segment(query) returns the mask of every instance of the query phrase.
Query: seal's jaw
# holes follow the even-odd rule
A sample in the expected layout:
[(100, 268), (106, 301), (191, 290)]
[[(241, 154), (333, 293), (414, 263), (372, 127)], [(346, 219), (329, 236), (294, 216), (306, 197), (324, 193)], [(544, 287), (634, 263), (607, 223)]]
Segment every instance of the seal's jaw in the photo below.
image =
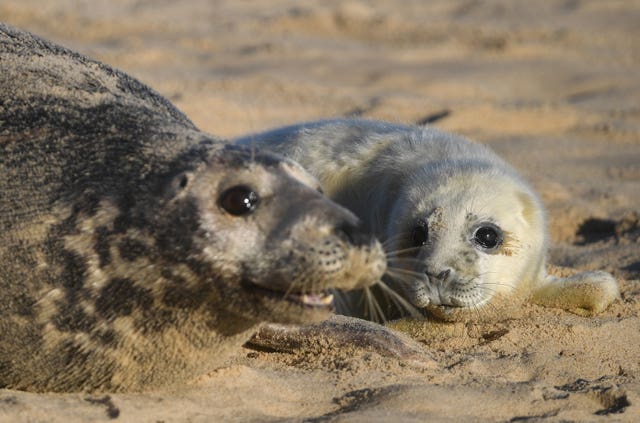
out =
[(278, 323), (301, 324), (322, 321), (329, 317), (334, 311), (333, 300), (333, 295), (328, 291), (316, 293), (296, 293), (270, 290), (247, 280), (242, 280), (240, 288), (231, 295), (241, 300), (244, 306), (243, 313), (250, 318)]

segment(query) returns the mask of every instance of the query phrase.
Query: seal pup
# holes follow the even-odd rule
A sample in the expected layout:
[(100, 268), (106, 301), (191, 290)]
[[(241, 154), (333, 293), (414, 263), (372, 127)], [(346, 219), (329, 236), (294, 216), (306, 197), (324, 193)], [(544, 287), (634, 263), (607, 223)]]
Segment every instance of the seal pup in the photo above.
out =
[(305, 323), (321, 321), (331, 314), (331, 298), (326, 289), (353, 289), (374, 283), (385, 270), (386, 263), (381, 245), (359, 228), (356, 216), (319, 194), (317, 181), (291, 161), (245, 148), (227, 145), (197, 129), (188, 118), (152, 90), (123, 73), (30, 34), (0, 24), (0, 272), (0, 387), (33, 391), (134, 391), (175, 385), (218, 367), (256, 332), (262, 322)]
[[(613, 275), (602, 271), (584, 272), (565, 279), (547, 275), (545, 261), (548, 243), (545, 212), (538, 195), (512, 167), (483, 145), (428, 127), (419, 127), (364, 120), (327, 120), (300, 124), (242, 137), (235, 143), (271, 150), (298, 162), (319, 179), (326, 194), (361, 218), (367, 230), (385, 242), (389, 255), (389, 275), (394, 287), (416, 307), (444, 319), (478, 318), (480, 309), (489, 314), (503, 314), (502, 307), (514, 307), (525, 297), (538, 304), (564, 308), (580, 314), (599, 313), (620, 295)], [(352, 300), (342, 312), (353, 313), (355, 306)]]

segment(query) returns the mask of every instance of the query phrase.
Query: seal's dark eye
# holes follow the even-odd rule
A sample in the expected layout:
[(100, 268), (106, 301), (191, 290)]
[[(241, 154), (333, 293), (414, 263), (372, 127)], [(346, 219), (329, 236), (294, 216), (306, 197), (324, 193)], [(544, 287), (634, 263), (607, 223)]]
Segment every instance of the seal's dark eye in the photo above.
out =
[(425, 245), (428, 239), (428, 227), (426, 222), (419, 221), (412, 231), (411, 237), (412, 245), (415, 247), (417, 247)]
[(495, 248), (502, 244), (503, 238), (502, 231), (497, 226), (489, 224), (484, 224), (476, 229), (473, 237), (473, 241), (479, 246), (484, 249), (490, 250)]
[(228, 189), (221, 194), (218, 200), (219, 206), (227, 212), (235, 216), (240, 216), (252, 213), (256, 208), (259, 201), (259, 196), (252, 188), (242, 185), (238, 185)]

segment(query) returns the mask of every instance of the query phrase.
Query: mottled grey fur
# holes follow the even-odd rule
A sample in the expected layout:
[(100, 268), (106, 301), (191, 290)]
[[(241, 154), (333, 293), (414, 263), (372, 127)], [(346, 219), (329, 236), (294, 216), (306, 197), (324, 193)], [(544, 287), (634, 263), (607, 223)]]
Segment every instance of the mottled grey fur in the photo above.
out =
[[(328, 316), (329, 309), (305, 305), (284, 294), (318, 293), (328, 288), (350, 288), (375, 282), (385, 267), (380, 245), (357, 232), (355, 216), (318, 194), (314, 180), (293, 163), (248, 149), (227, 146), (201, 131), (164, 98), (125, 74), (32, 35), (0, 24), (0, 387), (38, 391), (138, 390), (175, 384), (218, 367), (252, 335), (261, 322), (313, 322)], [(226, 188), (247, 185), (261, 195), (256, 212), (246, 216), (233, 216), (220, 209), (217, 198)], [(335, 261), (313, 254), (315, 245), (330, 244)]]

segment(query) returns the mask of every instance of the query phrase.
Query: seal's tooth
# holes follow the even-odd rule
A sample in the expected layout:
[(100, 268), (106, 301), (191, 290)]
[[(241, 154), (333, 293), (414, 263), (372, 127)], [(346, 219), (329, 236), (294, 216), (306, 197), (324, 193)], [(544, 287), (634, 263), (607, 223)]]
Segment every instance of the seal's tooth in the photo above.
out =
[(314, 294), (304, 294), (301, 298), (301, 302), (306, 305), (317, 306), (327, 306), (333, 304), (333, 294), (325, 294), (327, 295), (321, 294), (320, 295)]

